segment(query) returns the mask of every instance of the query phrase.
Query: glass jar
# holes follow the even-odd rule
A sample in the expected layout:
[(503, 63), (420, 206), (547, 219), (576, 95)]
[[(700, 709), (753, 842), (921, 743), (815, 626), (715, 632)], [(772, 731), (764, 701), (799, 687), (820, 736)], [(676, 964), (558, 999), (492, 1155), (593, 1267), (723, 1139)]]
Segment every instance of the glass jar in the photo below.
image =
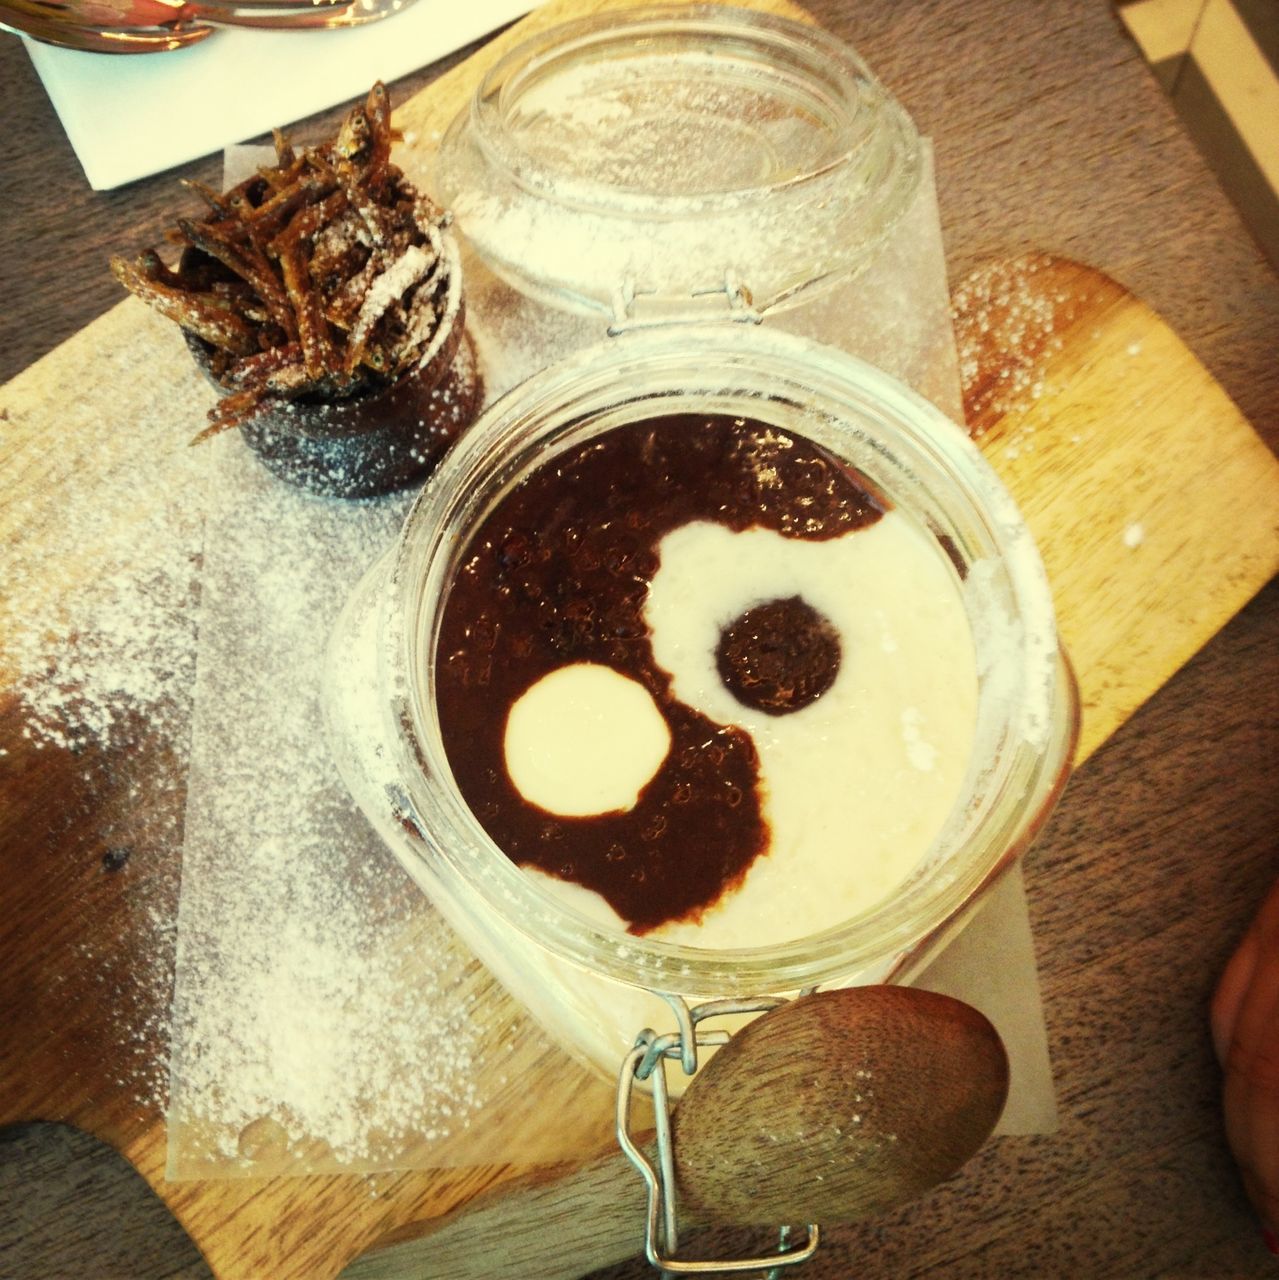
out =
[(910, 236), (912, 252), (903, 269), (863, 293), (854, 284), (918, 201), (927, 159), (911, 121), (851, 49), (813, 26), (746, 9), (692, 5), (601, 14), (534, 35), (495, 64), (444, 136), (428, 185), (455, 215), (466, 247), (465, 272), (472, 310), (498, 353), (485, 374), (498, 390), (609, 333), (685, 320), (771, 322), (861, 354), (905, 376), (908, 372), (861, 348), (892, 322), (898, 350), (935, 345), (934, 308), (918, 305), (921, 289), (945, 300), (945, 276), (936, 226)]
[[(874, 366), (812, 341), (768, 329), (674, 325), (623, 336), (569, 357), (503, 396), (454, 446), (413, 507), (396, 546), (371, 572), (346, 607), (330, 652), (327, 701), (338, 764), (352, 792), (404, 866), (486, 964), (564, 1045), (612, 1074), (642, 1027), (661, 1023), (660, 992), (700, 998), (792, 993), (814, 985), (846, 985), (904, 975), (968, 915), (1036, 833), (1065, 783), (1077, 730), (1078, 696), (1057, 640), (1050, 594), (1035, 546), (1014, 504), (964, 432), (927, 401)], [(974, 747), (959, 799), (924, 858), (887, 900), (819, 934), (772, 946), (716, 951), (633, 936), (581, 915), (510, 861), (472, 815), (453, 782), (433, 699), (436, 636), (451, 578), (473, 532), (503, 494), (562, 450), (627, 422), (676, 413), (737, 415), (792, 431), (831, 451), (928, 533), (956, 576), (977, 655), (977, 709)]]

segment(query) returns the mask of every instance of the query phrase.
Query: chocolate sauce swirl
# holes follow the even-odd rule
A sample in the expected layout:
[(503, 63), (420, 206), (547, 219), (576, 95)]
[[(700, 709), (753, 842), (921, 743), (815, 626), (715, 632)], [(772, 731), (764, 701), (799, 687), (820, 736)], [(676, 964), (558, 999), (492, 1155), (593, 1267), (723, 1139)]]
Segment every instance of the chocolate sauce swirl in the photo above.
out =
[[(690, 521), (715, 521), (737, 532), (758, 525), (790, 537), (821, 541), (874, 524), (886, 507), (854, 472), (818, 445), (777, 427), (727, 416), (668, 415), (618, 427), (565, 452), (534, 471), (500, 501), (470, 540), (445, 601), (439, 635), (436, 697), (444, 745), (459, 789), (478, 820), (511, 859), (599, 892), (638, 935), (675, 920), (694, 920), (741, 881), (751, 865), (768, 848), (769, 832), (762, 813), (758, 757), (748, 733), (715, 723), (672, 696), (669, 676), (654, 661), (642, 610), (664, 535)], [(588, 817), (560, 817), (524, 800), (506, 773), (503, 743), (508, 710), (530, 686), (556, 668), (578, 662), (604, 663), (646, 687), (671, 729), (672, 749), (631, 810)], [(809, 647), (809, 702), (833, 680), (810, 636), (791, 639), (791, 649)]]

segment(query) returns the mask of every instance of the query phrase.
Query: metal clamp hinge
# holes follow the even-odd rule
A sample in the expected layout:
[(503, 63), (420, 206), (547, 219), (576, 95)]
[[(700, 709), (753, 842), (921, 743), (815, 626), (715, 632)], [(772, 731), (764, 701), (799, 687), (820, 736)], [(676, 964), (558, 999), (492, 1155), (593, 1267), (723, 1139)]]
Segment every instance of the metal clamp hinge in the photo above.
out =
[[(690, 1008), (681, 997), (660, 993), (673, 1010), (679, 1029), (659, 1036), (649, 1028), (641, 1031), (620, 1070), (616, 1111), (616, 1133), (620, 1148), (639, 1172), (647, 1187), (645, 1254), (650, 1264), (667, 1275), (730, 1273), (766, 1270), (770, 1280), (776, 1280), (782, 1269), (803, 1263), (814, 1255), (821, 1241), (818, 1224), (807, 1224), (805, 1237), (792, 1245), (790, 1226), (780, 1227), (777, 1253), (756, 1258), (725, 1260), (677, 1259), (678, 1235), (675, 1163), (665, 1063), (676, 1058), (687, 1076), (697, 1072), (699, 1048), (723, 1045), (731, 1038), (727, 1030), (698, 1030), (699, 1023), (713, 1017), (766, 1012), (788, 1002), (782, 997), (712, 1001)], [(630, 1132), (630, 1105), (634, 1082), (651, 1079), (655, 1118), (656, 1163), (635, 1143)]]
[[(616, 336), (626, 331), (659, 327), (672, 323), (719, 321), (760, 324), (764, 314), (755, 307), (752, 292), (745, 283), (726, 270), (722, 282), (707, 287), (694, 289), (689, 293), (686, 307), (667, 302), (657, 307), (650, 316), (642, 318), (636, 314), (636, 299), (657, 296), (658, 289), (644, 287), (628, 276), (613, 292), (610, 303), (611, 317), (608, 329), (609, 336)], [(721, 298), (727, 303), (725, 309), (700, 300)]]

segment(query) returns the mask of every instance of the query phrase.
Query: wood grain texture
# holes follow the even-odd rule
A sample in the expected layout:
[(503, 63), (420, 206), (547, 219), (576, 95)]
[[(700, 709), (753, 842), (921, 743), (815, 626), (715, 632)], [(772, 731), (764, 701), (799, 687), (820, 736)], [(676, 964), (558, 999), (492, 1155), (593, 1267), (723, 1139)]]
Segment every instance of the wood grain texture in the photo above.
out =
[[(144, 1276), (162, 1280), (208, 1280), (209, 1270), (168, 1210), (127, 1162), (89, 1135), (65, 1126), (14, 1127), (0, 1133), (0, 1203), (5, 1207), (5, 1229), (0, 1235), (0, 1275), (17, 1280), (79, 1276), (109, 1277)], [(97, 1243), (91, 1266), (87, 1265), (81, 1236), (67, 1226), (87, 1216), (113, 1225)]]
[[(1230, 619), (1279, 569), (1279, 466), (1272, 452), (1167, 324), (1115, 282), (1086, 267), (1038, 254), (987, 267), (960, 286), (956, 296), (957, 341), (972, 374), (965, 396), (969, 428), (1023, 511), (1045, 561), (1067, 650), (1080, 678), (1084, 716), (1078, 757), (1085, 759), (1206, 642), (1204, 619)], [(1016, 363), (1004, 354), (1016, 342)]]
[(990, 1137), (1008, 1098), (1009, 1056), (994, 1026), (976, 1009), (951, 997), (904, 987), (880, 986), (818, 992), (791, 1002), (741, 1029), (697, 1075), (681, 1098), (673, 1120), (675, 1180), (681, 1202), (699, 1220), (721, 1224), (835, 1223), (868, 1220), (915, 1200), (957, 1172)]
[[(993, 1144), (957, 1183), (876, 1227), (833, 1231), (810, 1275), (1019, 1274), (1089, 1276), (1265, 1274), (1270, 1260), (1257, 1241), (1216, 1129), (1215, 1077), (1203, 1027), (1203, 1003), (1215, 972), (1275, 870), (1275, 774), (1279, 751), (1279, 593), (1272, 587), (1091, 760), (1030, 861), (1030, 887), (1063, 1110), (1063, 1131), (1054, 1138)], [(1015, 13), (993, 0), (842, 4), (814, 4), (817, 16), (860, 49), (935, 140), (952, 278), (1031, 246), (1060, 250), (1102, 266), (1167, 318), (1273, 447), (1279, 440), (1279, 288), (1103, 6), (1059, 0)], [(173, 204), (171, 175), (110, 194), (89, 193), (17, 42), (0, 41), (0, 88), (11, 133), (0, 171), (0, 376), (9, 377), (117, 300), (104, 266), (108, 251), (154, 241)], [(138, 881), (152, 875), (173, 887), (170, 810), (181, 816), (180, 796), (154, 794), (164, 762), (150, 757), (61, 759), (23, 749), (4, 762), (16, 780), (0, 808), (5, 862), (32, 859), (73, 886), (79, 919), (109, 925), (118, 944), (95, 961), (107, 1001), (130, 994), (129, 939), (145, 942), (161, 972), (172, 956), (129, 913)], [(56, 975), (90, 963), (74, 951), (74, 921), (24, 971), (23, 1001), (69, 1012)], [(36, 1064), (42, 1098), (75, 1109), (63, 1073), (65, 1042), (54, 1036), (7, 1050), (0, 1073)], [(476, 1185), (450, 1176), (421, 1195), (406, 1185), (388, 1219), (465, 1201)], [(123, 1129), (157, 1120), (128, 1093), (103, 1100)], [(134, 850), (125, 879), (101, 869), (106, 846), (127, 840)], [(87, 1243), (82, 1274), (95, 1274), (92, 1240), (112, 1219), (88, 1215), (74, 1227)], [(114, 1054), (105, 1010), (76, 1033)], [(209, 1207), (206, 1225), (252, 1201), (245, 1191)], [(333, 1209), (321, 1181), (297, 1190)], [(182, 170), (216, 182), (215, 159)], [(332, 111), (300, 131), (316, 138), (339, 113)], [(6, 700), (0, 718), (12, 730), (20, 713)], [(1231, 495), (1222, 492), (1222, 521), (1231, 519)], [(435, 71), (408, 78), (404, 86), (420, 87)], [(159, 1006), (151, 984), (136, 996)], [(281, 1225), (264, 1214), (259, 1231)]]

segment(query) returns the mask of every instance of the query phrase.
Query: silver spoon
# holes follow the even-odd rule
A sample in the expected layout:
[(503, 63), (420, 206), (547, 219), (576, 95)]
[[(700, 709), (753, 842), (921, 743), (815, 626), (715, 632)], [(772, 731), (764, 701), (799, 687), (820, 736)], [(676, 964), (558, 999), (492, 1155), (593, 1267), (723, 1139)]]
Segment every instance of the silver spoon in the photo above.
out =
[(277, 30), (338, 29), (365, 25), (386, 18), (408, 7), (414, 0), (305, 0), (292, 4), (285, 0), (237, 0), (233, 4), (220, 0), (201, 0), (196, 4), (187, 4), (187, 11), (194, 10), (202, 20), (215, 25)]
[(94, 0), (78, 5), (59, 0), (0, 0), (0, 29), (48, 43), (94, 52), (137, 53), (166, 51), (191, 45), (211, 35), (218, 26), (239, 26), (274, 30), (343, 28), (357, 26), (382, 19), (406, 7), (412, 0), (141, 0)]
[(120, 54), (163, 52), (195, 44), (213, 34), (215, 28), (208, 25), (177, 26), (162, 28), (119, 28), (85, 24), (54, 8), (25, 0), (5, 0), (0, 6), (0, 30), (49, 44), (90, 52)]

